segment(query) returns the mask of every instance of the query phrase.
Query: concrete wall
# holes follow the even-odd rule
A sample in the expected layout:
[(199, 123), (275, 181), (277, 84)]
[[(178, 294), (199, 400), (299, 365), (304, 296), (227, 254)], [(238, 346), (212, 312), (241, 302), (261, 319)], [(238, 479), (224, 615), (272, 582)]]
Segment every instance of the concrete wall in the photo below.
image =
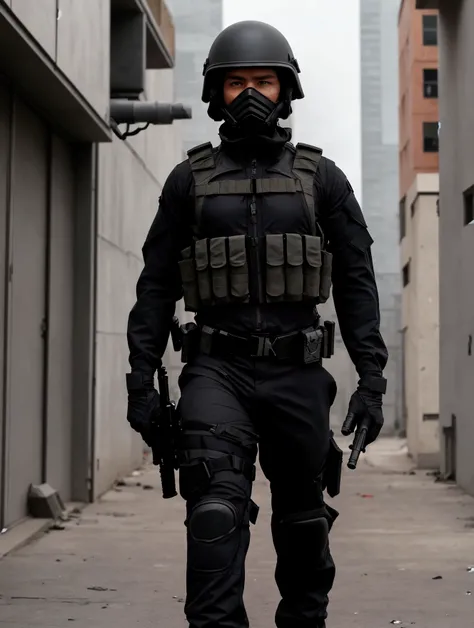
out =
[(474, 406), (474, 357), (471, 344), (474, 333), (474, 295), (472, 270), (474, 266), (474, 224), (464, 225), (464, 209), (463, 192), (474, 184), (474, 149), (472, 142), (474, 131), (474, 66), (472, 62), (474, 51), (472, 28), (474, 24), (474, 1), (449, 0), (440, 3), (440, 199), (440, 345), (441, 357), (440, 384), (440, 420), (443, 430), (443, 466), (445, 467), (449, 456), (446, 432), (455, 425), (454, 447), (457, 482), (467, 491), (474, 495), (474, 468), (472, 450), (474, 439), (474, 423), (472, 419), (472, 410)]
[[(142, 441), (129, 427), (126, 421), (125, 373), (129, 370), (126, 331), (128, 314), (135, 301), (136, 283), (143, 264), (141, 248), (156, 212), (161, 188), (170, 171), (182, 157), (180, 126), (186, 122), (165, 126), (151, 126), (144, 132), (124, 142), (114, 137), (114, 142), (98, 145), (97, 182), (88, 181), (97, 197), (95, 269), (96, 273), (95, 308), (95, 330), (94, 430), (90, 466), (82, 483), (93, 481), (92, 497), (102, 494), (115, 479), (142, 461)], [(86, 102), (101, 118), (108, 120), (110, 93), (110, 0), (11, 0), (10, 6), (56, 64), (57, 70), (63, 73)], [(147, 70), (146, 99), (169, 103), (174, 101), (173, 70)], [(176, 377), (173, 371), (170, 383), (170, 389), (176, 390)], [(175, 357), (168, 352), (164, 363), (170, 364)], [(91, 446), (89, 441), (80, 446)], [(94, 374), (90, 368), (91, 381)]]
[(437, 207), (439, 179), (437, 174), (417, 175), (407, 194), (406, 205), (406, 235), (401, 243), (401, 266), (409, 269), (408, 283), (403, 287), (402, 302), (402, 324), (405, 340), (405, 361), (404, 384), (407, 419), (407, 435), (409, 452), (419, 468), (433, 468), (439, 464), (439, 319), (438, 222)]
[[(119, 476), (128, 470), (131, 462), (140, 463), (142, 454), (142, 441), (124, 423), (126, 404), (126, 393), (123, 375), (129, 370), (126, 331), (128, 314), (136, 299), (136, 282), (143, 266), (141, 249), (156, 212), (161, 189), (169, 173), (181, 157), (181, 143), (177, 134), (179, 126), (176, 122), (173, 126), (156, 126), (124, 142), (117, 139), (110, 145), (100, 145), (99, 169), (98, 262), (97, 289), (96, 399), (95, 486), (96, 494), (100, 494)], [(147, 99), (168, 102), (173, 100), (173, 72), (169, 70), (147, 72)], [(170, 377), (170, 388), (176, 387), (176, 376)], [(164, 361), (167, 366), (172, 358), (169, 353)]]
[(400, 279), (398, 241), (398, 128), (397, 97), (398, 89), (397, 74), (397, 14), (400, 0), (361, 0), (360, 19), (361, 33), (362, 153), (362, 206), (370, 232), (375, 241), (372, 249), (380, 297), (381, 321), (381, 330), (390, 354), (385, 374), (388, 380), (388, 387), (384, 402), (385, 423), (384, 432), (387, 436), (401, 427), (400, 386), (401, 339), (400, 334)]
[(11, 8), (62, 71), (102, 117), (106, 117), (109, 100), (109, 74), (110, 60), (109, 56), (110, 28), (110, 0), (46, 0), (11, 0)]

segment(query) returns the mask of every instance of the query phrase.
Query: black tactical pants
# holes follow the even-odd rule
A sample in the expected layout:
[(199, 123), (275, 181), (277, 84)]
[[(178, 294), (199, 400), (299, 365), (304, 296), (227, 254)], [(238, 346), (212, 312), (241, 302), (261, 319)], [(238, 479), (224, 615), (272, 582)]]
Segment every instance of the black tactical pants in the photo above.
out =
[(324, 505), (319, 476), (329, 449), (329, 411), (336, 395), (336, 384), (331, 375), (319, 364), (297, 366), (268, 360), (239, 358), (223, 359), (202, 355), (184, 367), (180, 380), (182, 394), (179, 405), (184, 429), (182, 448), (183, 465), (180, 470), (180, 491), (187, 504), (187, 546), (188, 550), (186, 616), (191, 628), (246, 628), (249, 624), (243, 601), (245, 559), (250, 539), (249, 521), (252, 517), (251, 496), (253, 474), (258, 445), (261, 467), (270, 484), (272, 497), (272, 534), (277, 557), (275, 577), (282, 599), (276, 612), (277, 628), (324, 628), (328, 598), (335, 576), (335, 567), (329, 550), (328, 533), (337, 513)]

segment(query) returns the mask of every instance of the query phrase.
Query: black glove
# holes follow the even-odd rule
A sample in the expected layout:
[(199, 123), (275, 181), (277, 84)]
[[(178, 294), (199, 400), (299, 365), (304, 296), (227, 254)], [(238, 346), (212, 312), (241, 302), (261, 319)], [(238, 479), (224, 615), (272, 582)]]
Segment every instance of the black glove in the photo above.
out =
[(153, 373), (145, 373), (138, 371), (133, 371), (126, 375), (127, 388), (128, 392), (128, 404), (127, 419), (133, 429), (141, 434), (142, 438), (149, 447), (156, 447), (155, 439), (154, 426), (152, 420), (155, 414), (159, 409), (159, 395), (154, 386)]
[(382, 377), (368, 377), (364, 380), (360, 380), (357, 391), (353, 394), (349, 402), (348, 415), (352, 414), (354, 418), (350, 428), (350, 433), (360, 426), (364, 419), (368, 420), (369, 424), (365, 446), (369, 445), (375, 441), (379, 435), (384, 423), (384, 419), (382, 411), (382, 397), (386, 390), (386, 380)]

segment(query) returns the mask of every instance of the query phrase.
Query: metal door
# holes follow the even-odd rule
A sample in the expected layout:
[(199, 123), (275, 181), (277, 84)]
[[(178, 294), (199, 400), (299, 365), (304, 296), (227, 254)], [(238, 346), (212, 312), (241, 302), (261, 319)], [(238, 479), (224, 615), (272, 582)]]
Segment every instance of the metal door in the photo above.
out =
[(47, 183), (48, 163), (48, 131), (40, 119), (19, 100), (15, 100), (13, 111), (13, 142), (10, 210), (11, 214), (10, 257), (11, 270), (8, 293), (9, 297), (7, 332), (6, 388), (5, 473), (5, 526), (12, 524), (27, 515), (27, 492), (30, 483), (42, 482), (43, 450), (44, 381), (44, 340), (48, 187)]
[(50, 208), (48, 243), (48, 308), (46, 412), (46, 446), (45, 477), (48, 483), (58, 491), (64, 501), (69, 500), (71, 496), (71, 479), (72, 413), (73, 409), (72, 386), (73, 321), (74, 315), (73, 303), (74, 277), (73, 255), (74, 251), (74, 169), (72, 147), (57, 137), (53, 136), (51, 147)]
[(7, 220), (8, 210), (9, 170), (10, 136), (10, 118), (11, 98), (7, 83), (0, 78), (0, 528), (3, 527), (2, 496), (4, 492), (4, 442), (3, 438), (5, 425), (4, 416), (4, 377), (5, 373), (4, 364), (5, 349), (4, 336), (5, 314), (5, 282), (7, 263), (7, 242), (8, 224)]

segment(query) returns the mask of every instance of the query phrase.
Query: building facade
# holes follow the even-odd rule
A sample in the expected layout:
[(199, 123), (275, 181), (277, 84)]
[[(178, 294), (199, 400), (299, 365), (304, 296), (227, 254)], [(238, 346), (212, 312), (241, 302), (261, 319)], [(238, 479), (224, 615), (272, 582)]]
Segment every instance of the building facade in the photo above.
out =
[(409, 452), (420, 469), (439, 465), (439, 329), (438, 208), (439, 182), (438, 171), (438, 13), (432, 10), (418, 11), (415, 0), (405, 0), (401, 3), (399, 15), (399, 100), (400, 136), (399, 233), (403, 291), (402, 298), (403, 383), (401, 396), (406, 427)]
[(439, 257), (440, 277), (440, 415), (441, 437), (441, 470), (445, 476), (455, 479), (462, 488), (474, 496), (474, 466), (471, 446), (474, 439), (474, 424), (471, 411), (474, 406), (474, 362), (472, 340), (474, 333), (474, 294), (472, 272), (474, 256), (474, 148), (472, 141), (474, 126), (474, 75), (471, 28), (474, 24), (474, 0), (417, 0), (417, 6), (422, 14), (428, 9), (439, 10), (440, 132), (440, 201), (439, 205), (440, 235)]
[(173, 97), (174, 30), (169, 12), (162, 0), (42, 0), (0, 0), (0, 330), (0, 528), (9, 528), (28, 517), (28, 486), (48, 483), (64, 500), (91, 501), (108, 489), (115, 479), (142, 461), (142, 441), (126, 424), (125, 373), (129, 370), (126, 336), (127, 315), (135, 300), (135, 285), (142, 266), (141, 247), (155, 214), (162, 183), (181, 153), (177, 125), (153, 126), (133, 137), (120, 140), (112, 131), (119, 129), (110, 116), (111, 98), (171, 102)]
[(396, 18), (400, 0), (361, 0), (360, 10), (361, 66), (362, 185), (362, 206), (369, 230), (375, 241), (372, 249), (379, 293), (381, 317), (381, 331), (390, 355), (385, 374), (389, 382), (384, 400), (385, 436), (403, 431), (401, 407), (399, 402), (401, 383), (401, 349), (400, 326), (401, 294), (397, 236), (398, 194), (398, 146), (397, 81), (393, 79), (397, 74), (397, 39)]

